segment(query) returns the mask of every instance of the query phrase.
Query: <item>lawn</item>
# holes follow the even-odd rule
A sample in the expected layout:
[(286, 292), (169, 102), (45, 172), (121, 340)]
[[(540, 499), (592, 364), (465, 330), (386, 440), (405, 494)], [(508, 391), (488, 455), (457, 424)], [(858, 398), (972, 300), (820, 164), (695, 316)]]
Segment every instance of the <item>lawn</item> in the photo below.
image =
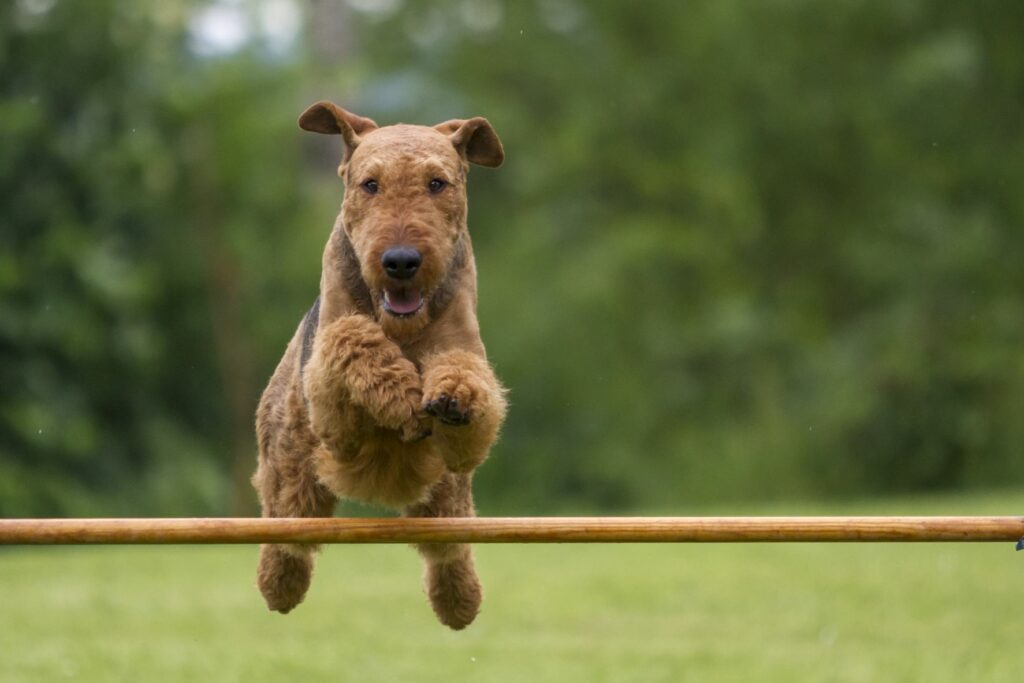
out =
[[(1011, 543), (990, 544), (883, 544), (482, 546), (476, 552), (487, 593), (482, 614), (468, 630), (454, 634), (436, 623), (421, 591), (418, 558), (402, 546), (336, 546), (325, 549), (307, 602), (286, 618), (266, 611), (253, 584), (255, 547), (145, 547), (17, 548), (0, 551), (0, 681), (425, 681), (562, 681), (1024, 681), (1024, 610), (1024, 553), (1015, 553)], [(857, 504), (694, 511), (718, 514), (1010, 514), (1024, 510), (1024, 495), (995, 494)]]

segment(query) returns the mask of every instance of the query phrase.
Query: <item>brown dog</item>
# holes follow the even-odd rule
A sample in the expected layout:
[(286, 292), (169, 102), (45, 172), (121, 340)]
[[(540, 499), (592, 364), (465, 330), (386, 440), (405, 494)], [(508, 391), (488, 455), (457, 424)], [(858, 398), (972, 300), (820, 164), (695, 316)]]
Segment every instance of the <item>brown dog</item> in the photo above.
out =
[[(472, 516), (471, 476), (495, 441), (506, 411), (504, 391), (487, 360), (476, 317), (476, 271), (467, 223), (466, 177), (469, 163), (497, 168), (505, 156), (492, 126), (483, 118), (447, 121), (432, 128), (399, 124), (382, 128), (331, 103), (319, 101), (300, 115), (299, 126), (307, 131), (342, 135), (345, 153), (338, 172), (346, 188), (341, 210), (323, 255), (320, 295), (298, 328), (261, 399), (257, 414), (259, 465), (253, 480), (266, 517), (330, 516), (339, 496), (399, 508), (408, 516)], [(418, 548), (426, 563), (426, 589), (438, 620), (454, 629), (465, 628), (477, 615), (482, 596), (469, 545), (423, 543)], [(257, 581), (270, 609), (286, 613), (302, 601), (312, 577), (314, 545), (266, 545), (261, 548)]]

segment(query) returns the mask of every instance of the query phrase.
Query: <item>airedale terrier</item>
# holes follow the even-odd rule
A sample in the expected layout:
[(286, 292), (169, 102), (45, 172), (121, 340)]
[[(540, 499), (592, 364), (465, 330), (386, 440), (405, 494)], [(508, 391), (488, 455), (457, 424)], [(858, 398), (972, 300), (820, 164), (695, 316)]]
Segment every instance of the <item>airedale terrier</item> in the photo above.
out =
[[(344, 150), (338, 173), (345, 185), (344, 201), (323, 255), (319, 296), (299, 326), (261, 398), (257, 414), (259, 464), (253, 479), (266, 517), (330, 517), (338, 497), (400, 508), (408, 517), (474, 516), (471, 473), (487, 456), (506, 414), (505, 392), (486, 357), (476, 316), (476, 270), (467, 222), (466, 182), (469, 163), (497, 168), (505, 155), (493, 127), (483, 118), (448, 121), (435, 126), (395, 125), (383, 127), (328, 102), (317, 102), (300, 115), (299, 126), (307, 131), (342, 135)], [(417, 547), (426, 564), (425, 587), (438, 620), (455, 630), (466, 627), (477, 615), (482, 597), (470, 546), (459, 544), (422, 544)], [(293, 544), (261, 546), (257, 585), (271, 610), (287, 613), (302, 601), (311, 581), (316, 545)]]

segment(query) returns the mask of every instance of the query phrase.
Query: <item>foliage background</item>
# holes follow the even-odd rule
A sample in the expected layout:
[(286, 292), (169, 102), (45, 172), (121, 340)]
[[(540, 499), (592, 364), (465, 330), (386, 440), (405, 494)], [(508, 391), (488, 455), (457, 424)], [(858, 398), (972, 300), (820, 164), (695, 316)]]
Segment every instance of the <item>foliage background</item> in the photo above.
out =
[(294, 118), (311, 101), (327, 97), (382, 123), (486, 115), (500, 132), (509, 157), (502, 170), (473, 172), (470, 222), (478, 254), (483, 335), (513, 403), (503, 439), (477, 477), (479, 506), (485, 514), (647, 509), (739, 500), (856, 497), (885, 493), (1018, 486), (1024, 481), (1024, 115), (1024, 5), (1008, 2), (582, 2), (569, 0), (414, 3), (397, 0), (157, 2), (19, 0), (0, 4), (0, 515), (221, 514), (254, 510), (247, 477), (255, 462), (251, 417), (263, 383), (317, 289), (320, 253), (340, 201), (337, 140), (301, 134)]

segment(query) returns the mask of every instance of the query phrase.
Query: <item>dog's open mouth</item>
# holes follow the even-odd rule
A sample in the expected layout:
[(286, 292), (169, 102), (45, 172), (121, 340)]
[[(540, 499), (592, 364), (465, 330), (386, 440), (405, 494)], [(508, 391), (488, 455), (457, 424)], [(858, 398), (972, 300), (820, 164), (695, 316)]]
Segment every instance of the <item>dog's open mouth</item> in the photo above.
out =
[(402, 287), (398, 288), (384, 288), (382, 300), (384, 310), (393, 315), (400, 317), (410, 316), (418, 312), (424, 302), (421, 290), (411, 287)]

